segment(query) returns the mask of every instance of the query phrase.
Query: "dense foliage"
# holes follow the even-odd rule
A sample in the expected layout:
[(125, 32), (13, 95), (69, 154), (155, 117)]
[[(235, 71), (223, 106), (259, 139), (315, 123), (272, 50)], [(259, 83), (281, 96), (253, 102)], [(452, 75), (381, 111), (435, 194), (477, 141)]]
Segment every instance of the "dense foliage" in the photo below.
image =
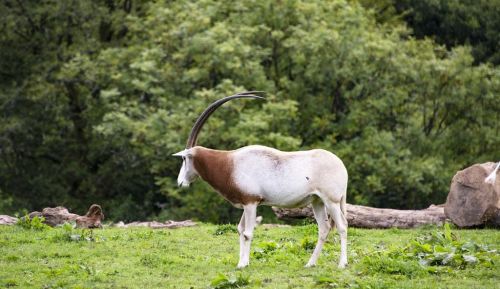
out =
[(24, 208), (31, 210), (46, 206), (63, 205), (82, 212), (92, 203), (100, 203), (111, 219), (137, 219), (161, 213), (162, 217), (193, 217), (213, 221), (235, 221), (235, 210), (201, 181), (185, 192), (174, 185), (181, 162), (169, 155), (182, 149), (194, 120), (211, 101), (226, 95), (249, 89), (268, 91), (268, 102), (242, 100), (229, 103), (214, 114), (201, 132), (199, 144), (212, 148), (229, 149), (256, 143), (287, 150), (322, 148), (332, 151), (344, 160), (350, 175), (348, 202), (384, 207), (417, 208), (444, 201), (452, 174), (467, 165), (497, 158), (500, 139), (500, 101), (500, 69), (488, 63), (476, 65), (468, 47), (445, 48), (428, 39), (417, 41), (400, 21), (380, 21), (373, 9), (367, 10), (354, 1), (218, 1), (74, 1), (3, 1), (0, 5), (0, 88), (0, 212), (11, 212)]

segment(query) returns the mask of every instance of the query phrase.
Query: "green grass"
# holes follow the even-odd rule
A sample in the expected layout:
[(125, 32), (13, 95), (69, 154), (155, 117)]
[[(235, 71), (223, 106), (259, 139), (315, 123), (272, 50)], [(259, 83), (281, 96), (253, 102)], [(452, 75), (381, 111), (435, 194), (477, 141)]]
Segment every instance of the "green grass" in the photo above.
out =
[[(339, 248), (337, 234), (331, 234), (316, 268), (304, 268), (316, 239), (316, 225), (311, 225), (266, 229), (259, 227), (255, 232), (250, 266), (242, 270), (235, 269), (238, 259), (238, 235), (232, 227), (203, 224), (196, 227), (171, 230), (154, 230), (146, 228), (122, 229), (113, 228), (91, 231), (75, 230), (68, 226), (54, 229), (31, 229), (18, 226), (0, 226), (0, 288), (325, 288), (500, 288), (500, 258), (498, 252), (485, 253), (491, 262), (459, 267), (441, 266), (436, 271), (419, 264), (419, 260), (404, 250), (411, 242), (419, 237), (437, 231), (435, 227), (413, 230), (383, 230), (349, 229), (349, 267), (344, 270), (337, 269)], [(500, 248), (500, 230), (483, 229), (479, 230), (452, 230), (459, 240), (488, 246), (489, 251)]]

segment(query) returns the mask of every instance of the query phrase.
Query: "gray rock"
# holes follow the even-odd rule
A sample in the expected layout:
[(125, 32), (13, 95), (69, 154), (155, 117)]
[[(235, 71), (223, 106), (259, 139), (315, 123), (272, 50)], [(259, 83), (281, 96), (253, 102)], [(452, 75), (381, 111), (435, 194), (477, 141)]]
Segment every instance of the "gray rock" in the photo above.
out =
[(17, 218), (6, 215), (0, 215), (0, 225), (12, 225), (16, 224), (18, 220)]

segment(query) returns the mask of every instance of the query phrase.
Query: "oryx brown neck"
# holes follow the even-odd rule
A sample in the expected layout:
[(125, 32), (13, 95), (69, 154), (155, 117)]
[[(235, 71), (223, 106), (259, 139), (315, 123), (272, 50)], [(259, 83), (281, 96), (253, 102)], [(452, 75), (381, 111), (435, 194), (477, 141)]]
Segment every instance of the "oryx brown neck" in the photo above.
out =
[(250, 203), (260, 202), (261, 198), (257, 196), (247, 194), (241, 191), (237, 185), (233, 182), (233, 173), (234, 165), (232, 156), (230, 151), (222, 151), (209, 149), (202, 147), (196, 147), (193, 159), (194, 168), (202, 179), (208, 183), (225, 198), (233, 204), (236, 205), (240, 204), (243, 205)]

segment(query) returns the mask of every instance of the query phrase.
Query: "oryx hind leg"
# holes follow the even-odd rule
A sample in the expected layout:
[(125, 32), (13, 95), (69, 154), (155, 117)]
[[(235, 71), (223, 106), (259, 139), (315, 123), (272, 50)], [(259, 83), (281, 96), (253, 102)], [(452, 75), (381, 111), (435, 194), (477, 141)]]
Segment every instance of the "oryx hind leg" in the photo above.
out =
[(341, 246), (338, 268), (345, 268), (347, 265), (347, 230), (348, 226), (346, 218), (345, 213), (341, 208), (340, 202), (327, 202), (325, 204), (328, 212), (332, 218), (336, 226), (338, 233), (340, 237), (340, 248)]
[(323, 202), (320, 198), (316, 197), (312, 203), (313, 212), (318, 225), (318, 240), (314, 251), (305, 267), (310, 267), (315, 266), (318, 258), (322, 250), (324, 243), (326, 240), (330, 230), (330, 226), (328, 216)]

